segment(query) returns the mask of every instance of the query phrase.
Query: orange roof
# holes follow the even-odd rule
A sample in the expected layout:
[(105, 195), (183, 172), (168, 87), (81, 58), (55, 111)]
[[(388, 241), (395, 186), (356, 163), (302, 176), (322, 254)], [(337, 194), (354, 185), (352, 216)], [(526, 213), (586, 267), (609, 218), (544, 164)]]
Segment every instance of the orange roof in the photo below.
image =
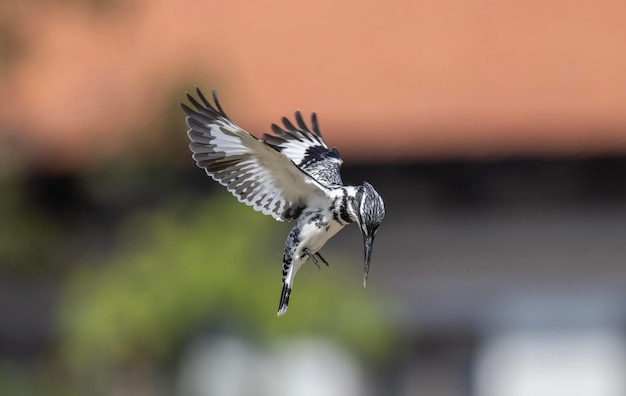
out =
[(32, 10), (23, 5), (10, 10), (28, 47), (22, 60), (0, 76), (0, 134), (20, 134), (40, 152), (55, 158), (88, 158), (119, 149), (131, 132), (157, 121), (176, 86), (199, 84), (208, 91), (215, 83), (225, 109), (240, 125), (257, 133), (268, 131), (269, 124), (297, 109), (318, 111), (323, 133), (331, 145), (338, 145), (345, 156), (387, 159), (447, 155), (483, 155), (521, 153), (584, 153), (608, 151), (626, 152), (626, 39), (626, 2), (605, 0), (560, 2), (528, 1), (511, 3), (479, 0), (441, 0), (378, 2), (320, 0), (315, 2), (272, 1), (268, 2), (187, 0), (183, 1), (148, 0), (117, 4), (101, 13), (76, 7), (76, 3), (40, 3)]

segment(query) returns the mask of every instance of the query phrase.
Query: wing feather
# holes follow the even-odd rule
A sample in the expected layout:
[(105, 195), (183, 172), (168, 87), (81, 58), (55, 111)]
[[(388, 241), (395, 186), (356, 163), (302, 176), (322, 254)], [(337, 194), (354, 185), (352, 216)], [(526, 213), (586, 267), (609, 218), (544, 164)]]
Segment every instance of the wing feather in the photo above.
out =
[(188, 93), (187, 98), (195, 110), (181, 102), (181, 107), (187, 115), (186, 122), (189, 128), (188, 135), (193, 158), (199, 167), (203, 168), (209, 176), (224, 186), (240, 201), (267, 215), (272, 215), (276, 220), (285, 221), (297, 218), (310, 198), (326, 194), (326, 188), (303, 170), (296, 166), (290, 158), (284, 155), (272, 145), (258, 139), (232, 122), (223, 110), (213, 89), (212, 97), (214, 104), (210, 103), (200, 90), (195, 88), (199, 101)]
[(295, 118), (297, 127), (286, 117), (282, 117), (283, 128), (273, 123), (271, 127), (274, 135), (264, 134), (262, 140), (292, 160), (298, 167), (311, 176), (324, 186), (334, 186), (343, 185), (340, 174), (342, 160), (336, 148), (329, 150), (322, 137), (319, 128), (316, 113), (312, 113), (311, 120), (311, 128), (306, 124), (300, 111), (295, 111)]

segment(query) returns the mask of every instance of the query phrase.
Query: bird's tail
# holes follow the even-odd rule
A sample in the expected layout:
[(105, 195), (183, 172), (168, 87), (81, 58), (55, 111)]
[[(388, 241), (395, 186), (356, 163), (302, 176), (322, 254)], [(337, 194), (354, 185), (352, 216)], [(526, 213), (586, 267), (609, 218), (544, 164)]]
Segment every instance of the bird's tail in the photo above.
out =
[(279, 303), (278, 314), (276, 315), (280, 316), (284, 314), (287, 310), (288, 308), (289, 299), (291, 291), (292, 290), (290, 286), (285, 282), (284, 281), (282, 289)]

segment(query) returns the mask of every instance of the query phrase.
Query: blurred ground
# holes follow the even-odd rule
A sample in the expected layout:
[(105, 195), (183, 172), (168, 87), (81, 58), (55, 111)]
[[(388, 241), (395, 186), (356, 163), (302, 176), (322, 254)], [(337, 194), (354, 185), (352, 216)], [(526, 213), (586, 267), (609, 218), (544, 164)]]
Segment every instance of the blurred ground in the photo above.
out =
[[(0, 395), (242, 395), (246, 394), (494, 396), (621, 395), (626, 393), (625, 283), (626, 279), (626, 104), (624, 4), (615, 1), (552, 3), (532, 2), (501, 4), (479, 1), (367, 3), (344, 2), (288, 3), (131, 1), (48, 1), (5, 1), (0, 8)], [(276, 319), (282, 245), (289, 228), (242, 206), (193, 166), (187, 147), (183, 114), (176, 106), (195, 85), (218, 88), (223, 107), (236, 122), (258, 135), (297, 108), (318, 112), (324, 137), (343, 154), (345, 183), (372, 182), (385, 200), (388, 215), (375, 242), (369, 288), (361, 289), (361, 243), (358, 231), (349, 226), (324, 248), (331, 268), (303, 267), (288, 315)]]

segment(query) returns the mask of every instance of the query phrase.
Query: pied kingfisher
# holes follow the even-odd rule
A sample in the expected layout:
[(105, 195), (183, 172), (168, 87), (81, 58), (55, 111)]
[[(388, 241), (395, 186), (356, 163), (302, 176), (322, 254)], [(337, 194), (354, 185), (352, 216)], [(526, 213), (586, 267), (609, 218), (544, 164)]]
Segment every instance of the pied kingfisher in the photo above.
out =
[(213, 106), (205, 97), (199, 89), (195, 88), (202, 104), (187, 92), (187, 97), (195, 111), (181, 102), (181, 107), (187, 115), (186, 120), (193, 158), (199, 167), (204, 169), (208, 175), (228, 189), (238, 200), (279, 221), (298, 221), (287, 237), (284, 249), (282, 271), (282, 288), (277, 315), (283, 315), (287, 310), (295, 275), (304, 262), (310, 258), (319, 269), (318, 257), (328, 267), (328, 263), (318, 252), (326, 242), (347, 224), (356, 222), (360, 227), (364, 242), (364, 273), (363, 284), (366, 285), (374, 237), (385, 215), (383, 200), (370, 184), (366, 182), (359, 186), (344, 186), (339, 173), (342, 160), (336, 148), (330, 150), (322, 139), (315, 112), (311, 117), (311, 130), (305, 123), (299, 110), (294, 113), (297, 127), (285, 117), (281, 118), (285, 128), (272, 124), (273, 135), (263, 134), (260, 140), (236, 125), (224, 112), (213, 89)]

